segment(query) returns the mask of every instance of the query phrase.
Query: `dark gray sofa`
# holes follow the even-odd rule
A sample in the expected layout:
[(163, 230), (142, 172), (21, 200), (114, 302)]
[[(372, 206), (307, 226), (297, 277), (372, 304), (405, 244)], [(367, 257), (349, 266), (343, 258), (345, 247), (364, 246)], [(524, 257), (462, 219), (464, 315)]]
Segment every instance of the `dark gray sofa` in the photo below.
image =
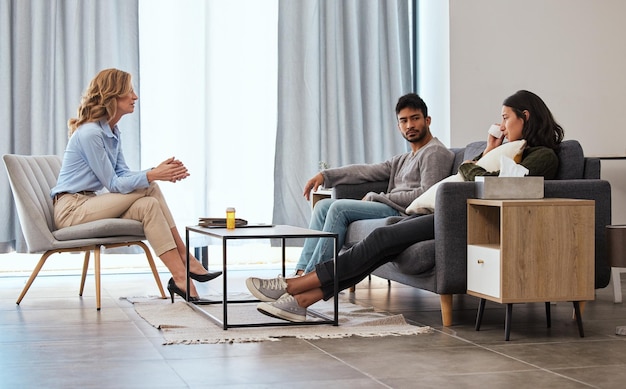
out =
[[(376, 269), (373, 274), (380, 277), (436, 293), (440, 295), (443, 326), (452, 325), (452, 295), (466, 293), (467, 229), (467, 216), (466, 199), (475, 197), (475, 182), (447, 182), (441, 184), (437, 192), (435, 210), (435, 239), (414, 244), (390, 262)], [(595, 200), (595, 289), (606, 287), (610, 278), (610, 268), (606, 255), (605, 226), (611, 224), (611, 191), (609, 182), (600, 179), (600, 161), (596, 158), (585, 158), (580, 144), (574, 140), (563, 141), (558, 155), (560, 162), (557, 179), (544, 181), (544, 197), (549, 198), (574, 198)], [(396, 222), (398, 217), (382, 219), (362, 220), (351, 223), (348, 229), (344, 249), (359, 241), (377, 227)], [(369, 191), (382, 192), (387, 191), (387, 182), (370, 182), (353, 185), (337, 185), (333, 190), (333, 197), (360, 199)], [(474, 142), (463, 148), (452, 149), (456, 155), (452, 175), (463, 161), (474, 158), (485, 148), (487, 142)]]

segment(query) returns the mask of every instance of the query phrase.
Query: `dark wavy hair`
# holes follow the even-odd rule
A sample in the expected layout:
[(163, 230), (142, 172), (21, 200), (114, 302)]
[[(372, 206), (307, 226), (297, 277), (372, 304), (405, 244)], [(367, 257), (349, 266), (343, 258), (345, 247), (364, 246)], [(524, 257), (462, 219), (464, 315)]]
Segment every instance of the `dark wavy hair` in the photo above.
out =
[(396, 115), (400, 114), (400, 111), (406, 108), (411, 108), (421, 110), (424, 117), (428, 117), (428, 109), (425, 102), (421, 98), (420, 96), (414, 93), (410, 93), (400, 97), (397, 103), (396, 108)]
[[(534, 93), (524, 90), (519, 90), (514, 94), (506, 98), (502, 104), (512, 109), (515, 113), (517, 117), (521, 118), (524, 122), (522, 133), (522, 138), (525, 139), (529, 147), (538, 146), (543, 146), (557, 150), (564, 137), (564, 130), (555, 120), (550, 110), (541, 98)], [(523, 111), (529, 111), (529, 117), (527, 121)]]

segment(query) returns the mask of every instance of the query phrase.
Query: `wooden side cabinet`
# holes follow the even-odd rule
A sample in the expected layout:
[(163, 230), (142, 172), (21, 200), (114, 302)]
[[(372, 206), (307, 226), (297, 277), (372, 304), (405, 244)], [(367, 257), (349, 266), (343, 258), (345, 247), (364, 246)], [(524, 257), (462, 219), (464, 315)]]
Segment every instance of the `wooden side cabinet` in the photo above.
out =
[(508, 305), (505, 326), (505, 339), (509, 340), (512, 303), (545, 302), (549, 325), (549, 302), (564, 301), (574, 302), (580, 335), (583, 336), (579, 302), (594, 299), (594, 239), (595, 205), (593, 200), (561, 199), (503, 200), (468, 199), (468, 214), (467, 293), (481, 299), (476, 326), (479, 330), (485, 299)]
[(328, 198), (332, 198), (332, 188), (320, 188), (311, 193), (311, 209), (313, 209), (318, 201)]

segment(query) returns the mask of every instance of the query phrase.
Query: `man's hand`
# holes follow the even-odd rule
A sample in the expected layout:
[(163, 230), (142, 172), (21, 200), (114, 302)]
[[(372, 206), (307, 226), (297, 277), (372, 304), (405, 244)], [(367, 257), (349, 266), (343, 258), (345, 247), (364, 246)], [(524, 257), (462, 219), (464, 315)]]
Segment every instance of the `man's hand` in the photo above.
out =
[(187, 169), (181, 161), (171, 157), (161, 163), (153, 169), (147, 172), (147, 176), (149, 183), (156, 180), (165, 181), (169, 181), (174, 183), (181, 180), (186, 178), (190, 175)]
[(318, 173), (305, 184), (304, 192), (303, 193), (304, 197), (308, 200), (310, 200), (310, 196), (311, 192), (317, 190), (317, 188), (323, 185), (324, 183), (324, 178), (322, 174)]

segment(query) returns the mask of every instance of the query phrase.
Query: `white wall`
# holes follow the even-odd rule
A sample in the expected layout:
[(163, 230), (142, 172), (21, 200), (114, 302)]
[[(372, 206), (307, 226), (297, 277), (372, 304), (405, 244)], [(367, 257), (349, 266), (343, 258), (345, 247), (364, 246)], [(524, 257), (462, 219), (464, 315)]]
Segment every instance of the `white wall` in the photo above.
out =
[[(582, 145), (586, 155), (626, 154), (626, 132), (621, 126), (621, 114), (626, 104), (626, 45), (622, 42), (626, 34), (626, 24), (622, 22), (626, 11), (626, 2), (619, 0), (524, 0), (512, 1), (490, 0), (448, 0), (449, 18), (441, 23), (449, 23), (449, 80), (440, 80), (439, 85), (445, 90), (449, 81), (450, 121), (450, 146), (457, 147), (478, 139), (486, 138), (486, 131), (490, 123), (499, 121), (501, 101), (519, 89), (528, 89), (542, 97), (565, 130), (565, 139), (577, 139)], [(626, 167), (626, 161), (602, 163), (602, 177), (609, 180), (613, 188), (613, 224), (626, 223), (626, 212), (621, 204), (626, 202), (626, 185), (623, 172)], [(448, 64), (439, 64), (440, 69)]]
[(418, 77), (419, 94), (427, 104), (431, 118), (431, 131), (440, 141), (449, 146), (450, 142), (450, 101), (449, 94), (450, 86), (449, 82), (450, 64), (449, 26), (448, 21), (449, 10), (447, 1), (430, 0), (419, 2), (418, 19), (419, 33), (418, 47), (419, 55), (419, 72)]

